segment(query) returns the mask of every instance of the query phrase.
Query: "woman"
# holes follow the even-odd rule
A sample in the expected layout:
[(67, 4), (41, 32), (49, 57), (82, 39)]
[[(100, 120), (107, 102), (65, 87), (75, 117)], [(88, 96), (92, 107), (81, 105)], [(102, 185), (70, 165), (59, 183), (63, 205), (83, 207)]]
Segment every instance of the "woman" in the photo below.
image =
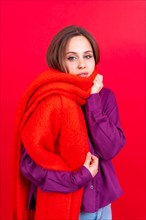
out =
[[(103, 77), (97, 73), (96, 66), (99, 61), (99, 50), (96, 42), (92, 36), (83, 28), (74, 26), (69, 26), (60, 31), (54, 38), (49, 47), (47, 54), (47, 58), (48, 64), (51, 69), (42, 74), (30, 87), (24, 96), (20, 117), (17, 131), (19, 130), (16, 143), (19, 149), (20, 144), (23, 148), (21, 161), (21, 172), (26, 178), (20, 177), (17, 183), (17, 192), (18, 198), (21, 202), (25, 200), (29, 202), (29, 208), (35, 208), (35, 219), (99, 219), (111, 219), (111, 211), (110, 204), (121, 195), (121, 190), (114, 171), (111, 160), (121, 149), (125, 143), (125, 138), (120, 125), (117, 105), (114, 94), (108, 89), (103, 88)], [(16, 215), (22, 217), (22, 212), (26, 208), (20, 208)], [(29, 195), (29, 199), (24, 196), (20, 196), (22, 191)], [(22, 152), (19, 150), (19, 158)], [(28, 183), (23, 181), (29, 179)], [(98, 163), (97, 156), (99, 159), (99, 168)], [(90, 150), (91, 153), (85, 154)], [(85, 121), (83, 116), (84, 111)], [(20, 172), (18, 167), (18, 173)]]

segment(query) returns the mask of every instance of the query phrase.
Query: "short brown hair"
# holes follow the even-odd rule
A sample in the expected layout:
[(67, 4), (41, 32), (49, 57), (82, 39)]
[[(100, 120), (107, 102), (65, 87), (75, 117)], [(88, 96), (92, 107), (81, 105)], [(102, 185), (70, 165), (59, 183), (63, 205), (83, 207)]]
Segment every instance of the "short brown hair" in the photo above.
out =
[(96, 64), (99, 62), (100, 56), (99, 48), (96, 41), (92, 35), (87, 31), (83, 28), (78, 26), (71, 25), (64, 28), (55, 35), (48, 48), (46, 56), (47, 60), (47, 63), (49, 67), (65, 72), (64, 66), (63, 63), (63, 59), (66, 47), (67, 44), (69, 39), (76, 36), (81, 36), (81, 35), (87, 38), (89, 41), (92, 47), (95, 61), (95, 65)]

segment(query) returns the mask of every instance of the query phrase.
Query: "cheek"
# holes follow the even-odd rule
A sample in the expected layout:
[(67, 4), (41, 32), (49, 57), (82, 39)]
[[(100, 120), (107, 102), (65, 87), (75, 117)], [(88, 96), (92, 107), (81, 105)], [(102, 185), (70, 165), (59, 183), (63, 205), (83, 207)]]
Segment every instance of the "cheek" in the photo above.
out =
[(73, 71), (74, 70), (76, 66), (75, 63), (71, 62), (73, 63), (67, 63), (66, 65), (68, 69), (68, 70)]
[(90, 68), (93, 69), (95, 68), (95, 61), (93, 60), (90, 64)]
[(70, 67), (68, 63), (69, 62), (64, 62), (64, 66), (66, 71), (69, 72)]

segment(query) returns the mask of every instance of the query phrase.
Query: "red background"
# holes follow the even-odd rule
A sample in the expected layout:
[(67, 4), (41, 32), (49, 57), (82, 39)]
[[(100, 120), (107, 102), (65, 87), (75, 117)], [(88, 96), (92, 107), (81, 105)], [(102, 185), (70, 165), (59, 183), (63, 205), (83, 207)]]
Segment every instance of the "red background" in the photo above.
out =
[(11, 210), (12, 196), (11, 170), (13, 126), (17, 104), (20, 97), (28, 85), (41, 71), (45, 70), (47, 66), (45, 58), (47, 47), (54, 34), (64, 26), (72, 24), (78, 24), (88, 29), (95, 37), (99, 44), (101, 52), (101, 61), (99, 67), (100, 73), (104, 75), (104, 83), (106, 87), (110, 87), (116, 94), (120, 112), (122, 126), (125, 132), (127, 139), (126, 146), (114, 160), (115, 167), (125, 194), (113, 203), (113, 220), (145, 220), (145, 145), (144, 141), (145, 133), (145, 67), (145, 1), (123, 1), (125, 0), (109, 1), (84, 1), (62, 1), (37, 1), (33, 0), (29, 1), (1, 1), (1, 182), (1, 220), (11, 220), (10, 214)]

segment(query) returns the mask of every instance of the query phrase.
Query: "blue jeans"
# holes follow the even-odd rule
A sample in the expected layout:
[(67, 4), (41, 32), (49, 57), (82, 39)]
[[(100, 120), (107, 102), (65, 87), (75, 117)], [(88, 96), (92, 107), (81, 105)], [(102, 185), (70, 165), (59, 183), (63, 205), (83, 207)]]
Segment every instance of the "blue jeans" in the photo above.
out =
[(80, 220), (112, 220), (112, 217), (111, 204), (106, 206), (102, 208), (101, 208), (96, 212), (95, 213), (91, 213), (81, 212), (80, 215)]

